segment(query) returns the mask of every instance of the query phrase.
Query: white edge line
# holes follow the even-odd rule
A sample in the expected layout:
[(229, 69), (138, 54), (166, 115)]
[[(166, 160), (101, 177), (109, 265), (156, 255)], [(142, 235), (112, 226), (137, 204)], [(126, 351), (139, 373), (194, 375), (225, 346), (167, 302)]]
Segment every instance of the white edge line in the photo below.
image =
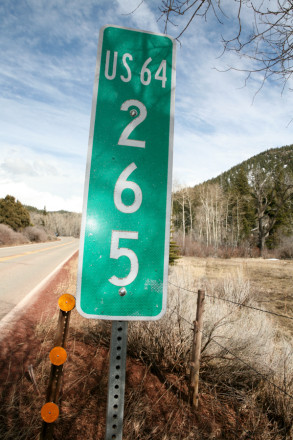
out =
[[(78, 250), (75, 250), (67, 257), (46, 277), (35, 287), (15, 306), (8, 314), (4, 316), (0, 322), (0, 331), (8, 324), (14, 320), (18, 314), (23, 312), (25, 307), (28, 305), (33, 296), (35, 296), (37, 292), (44, 288), (47, 284), (54, 276), (68, 261)], [(3, 334), (2, 333), (2, 337), (0, 334), (0, 340), (7, 335)]]

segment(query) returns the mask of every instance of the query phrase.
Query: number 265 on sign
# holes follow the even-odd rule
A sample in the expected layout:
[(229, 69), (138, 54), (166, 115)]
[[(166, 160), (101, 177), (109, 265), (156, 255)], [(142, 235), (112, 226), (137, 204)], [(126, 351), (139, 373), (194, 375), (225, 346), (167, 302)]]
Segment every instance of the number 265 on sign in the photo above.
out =
[(106, 26), (100, 30), (94, 90), (84, 197), (84, 202), (80, 245), (77, 290), (77, 309), (84, 317), (117, 320), (157, 320), (165, 313), (166, 305), (169, 244), (172, 171), (172, 152), (174, 117), (175, 63), (175, 43), (169, 36), (113, 26)]

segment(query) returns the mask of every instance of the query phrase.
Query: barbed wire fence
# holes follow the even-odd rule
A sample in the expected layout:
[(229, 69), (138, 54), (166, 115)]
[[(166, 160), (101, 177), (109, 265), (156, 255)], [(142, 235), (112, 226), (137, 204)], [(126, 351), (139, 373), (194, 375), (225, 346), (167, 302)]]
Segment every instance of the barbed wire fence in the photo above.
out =
[[(231, 303), (240, 307), (248, 308), (253, 310), (258, 311), (265, 313), (288, 319), (293, 320), (293, 317), (287, 316), (288, 315), (279, 314), (275, 312), (269, 311), (252, 306), (244, 304), (245, 303), (239, 303), (235, 301), (223, 298), (216, 296), (210, 295), (206, 293), (205, 296), (211, 298), (219, 300), (224, 302)], [(187, 291), (191, 293), (197, 294), (197, 292), (190, 289), (188, 289), (184, 287), (176, 285), (173, 283), (169, 281), (168, 283), (181, 290)]]
[[(203, 336), (209, 339), (209, 341), (217, 345), (223, 350), (248, 368), (255, 373), (274, 388), (293, 401), (293, 396), (284, 389), (275, 383), (271, 380), (264, 374), (259, 371), (248, 362), (240, 357), (233, 351), (221, 344), (216, 339), (197, 327), (197, 330), (201, 332)], [(262, 309), (242, 303), (212, 295), (205, 293), (206, 297), (225, 302), (241, 307), (268, 314), (291, 320), (293, 320), (293, 317)], [(168, 283), (174, 287), (184, 291), (198, 295), (198, 292), (175, 284), (169, 281)], [(190, 326), (190, 330), (194, 331), (195, 328), (194, 323), (192, 323), (182, 316), (183, 315), (178, 314), (178, 316)]]

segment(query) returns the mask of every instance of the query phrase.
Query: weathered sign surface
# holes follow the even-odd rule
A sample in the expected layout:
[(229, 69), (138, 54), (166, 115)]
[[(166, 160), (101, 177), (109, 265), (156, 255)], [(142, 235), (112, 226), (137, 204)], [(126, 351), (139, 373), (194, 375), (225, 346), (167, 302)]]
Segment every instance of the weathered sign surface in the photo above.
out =
[(77, 306), (79, 313), (89, 318), (120, 320), (151, 320), (160, 318), (165, 313), (166, 303), (170, 224), (170, 211), (175, 75), (175, 43), (169, 36), (112, 26), (105, 26), (100, 32), (88, 154), (78, 275)]

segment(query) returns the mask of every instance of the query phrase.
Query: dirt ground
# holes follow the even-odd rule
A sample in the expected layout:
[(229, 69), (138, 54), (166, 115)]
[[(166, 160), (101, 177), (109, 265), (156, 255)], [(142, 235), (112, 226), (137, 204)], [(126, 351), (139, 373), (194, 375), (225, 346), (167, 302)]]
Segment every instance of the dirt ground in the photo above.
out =
[[(0, 407), (0, 436), (1, 440), (35, 439), (39, 438), (42, 422), (40, 412), (45, 400), (50, 370), (49, 352), (54, 346), (54, 338), (57, 326), (59, 310), (57, 303), (60, 296), (64, 293), (75, 294), (77, 255), (74, 255), (53, 280), (38, 295), (26, 309), (5, 331), (5, 335), (0, 344), (0, 388), (1, 392)], [(54, 439), (103, 439), (105, 435), (105, 423), (109, 361), (109, 340), (101, 339), (98, 332), (88, 340), (84, 331), (91, 323), (82, 317), (74, 310), (71, 316), (69, 335), (67, 346), (68, 358), (63, 371), (63, 384), (60, 397), (60, 417), (54, 425)], [(132, 425), (131, 415), (138, 412), (137, 420), (144, 420), (143, 424), (153, 425), (157, 431), (160, 424), (163, 431), (167, 424), (174, 426), (174, 435), (181, 429), (183, 419), (188, 420), (188, 426), (194, 417), (188, 408), (186, 390), (180, 388), (177, 383), (176, 392), (172, 388), (172, 374), (167, 385), (136, 359), (127, 358), (126, 402), (124, 426)], [(33, 370), (37, 386), (34, 385), (28, 373), (30, 365)], [(137, 430), (137, 439), (142, 428), (139, 423), (135, 426), (130, 426), (133, 431)], [(137, 397), (143, 393), (144, 399)], [(183, 395), (178, 397), (178, 393)], [(154, 407), (155, 411), (150, 410)]]
[[(0, 367), (1, 411), (0, 440), (38, 439), (41, 429), (42, 421), (40, 415), (41, 408), (44, 403), (50, 370), (49, 351), (53, 348), (59, 310), (57, 303), (59, 297), (64, 293), (75, 294), (77, 255), (75, 255), (66, 264), (50, 284), (43, 289), (33, 302), (5, 332), (5, 336), (0, 345)], [(240, 437), (245, 431), (242, 426), (251, 415), (236, 414), (234, 404), (225, 396), (217, 401), (203, 383), (200, 398), (201, 412), (197, 414), (192, 411), (188, 403), (188, 391), (186, 385), (186, 379), (167, 372), (159, 372), (128, 356), (127, 365), (124, 429), (127, 433), (125, 440), (135, 439), (148, 440), (203, 439), (262, 438), (255, 433), (255, 437), (245, 436)], [(105, 421), (107, 393), (107, 379), (109, 364), (109, 340), (99, 333), (99, 323), (93, 324), (78, 315), (75, 309), (72, 313), (67, 349), (69, 358), (64, 367), (63, 384), (60, 399), (60, 416), (54, 426), (54, 440), (104, 439), (105, 434)], [(232, 259), (228, 260), (191, 258), (187, 263), (195, 267), (199, 277), (207, 277), (212, 280), (240, 270), (250, 279), (261, 303), (269, 297), (270, 301), (269, 305), (275, 310), (292, 313), (292, 300), (291, 281), (293, 262)], [(269, 424), (264, 415), (259, 418), (258, 429), (260, 433)], [(28, 374), (29, 365), (34, 370), (36, 387)], [(173, 435), (164, 436), (167, 431)], [(287, 309), (284, 309), (285, 297)]]

